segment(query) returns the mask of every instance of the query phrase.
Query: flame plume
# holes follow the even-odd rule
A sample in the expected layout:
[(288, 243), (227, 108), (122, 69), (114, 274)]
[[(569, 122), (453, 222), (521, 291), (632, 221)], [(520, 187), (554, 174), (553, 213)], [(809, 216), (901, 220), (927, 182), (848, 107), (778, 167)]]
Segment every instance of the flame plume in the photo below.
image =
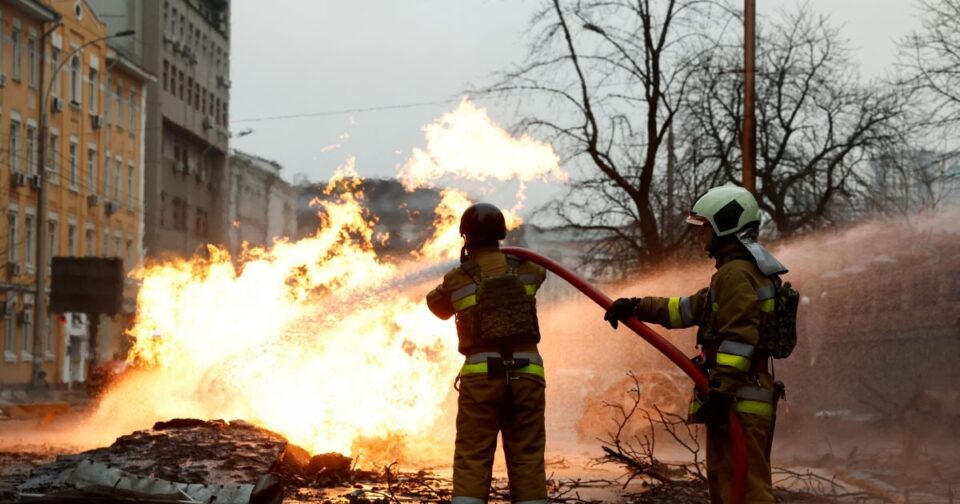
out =
[[(458, 253), (461, 242), (457, 232), (459, 214), (471, 203), (462, 190), (446, 188), (436, 215), (436, 232), (412, 258), (416, 265), (392, 262), (377, 256), (373, 246), (373, 218), (365, 213), (361, 182), (350, 161), (326, 186), (326, 198), (315, 201), (322, 223), (314, 235), (297, 241), (282, 240), (267, 248), (253, 248), (236, 257), (211, 246), (207, 257), (149, 265), (134, 274), (141, 282), (136, 323), (128, 332), (133, 344), (128, 359), (142, 366), (108, 392), (94, 414), (91, 425), (118, 434), (172, 417), (240, 418), (281, 433), (313, 453), (335, 451), (357, 456), (363, 440), (431, 439), (438, 419), (448, 412), (444, 406), (460, 364), (453, 324), (434, 318), (422, 301), (423, 285), (408, 294), (392, 283), (410, 268)], [(409, 189), (440, 177), (471, 180), (524, 181), (547, 176), (565, 178), (550, 147), (525, 137), (515, 141), (472, 104), (464, 100), (457, 109), (426, 128), (427, 150), (417, 150), (399, 172)], [(510, 215), (511, 226), (519, 224), (519, 217)]]

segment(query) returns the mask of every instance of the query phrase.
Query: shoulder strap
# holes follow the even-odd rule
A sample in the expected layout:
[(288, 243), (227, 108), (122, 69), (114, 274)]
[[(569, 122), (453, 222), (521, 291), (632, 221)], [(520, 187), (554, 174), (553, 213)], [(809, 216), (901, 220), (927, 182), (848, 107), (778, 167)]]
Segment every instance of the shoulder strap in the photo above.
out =
[(479, 284), (482, 280), (482, 273), (481, 269), (479, 265), (476, 261), (471, 258), (461, 264), (459, 267), (465, 273), (472, 278), (475, 283)]
[(522, 261), (519, 257), (507, 254), (504, 254), (507, 263), (508, 269), (508, 273), (514, 276), (517, 276), (519, 267)]

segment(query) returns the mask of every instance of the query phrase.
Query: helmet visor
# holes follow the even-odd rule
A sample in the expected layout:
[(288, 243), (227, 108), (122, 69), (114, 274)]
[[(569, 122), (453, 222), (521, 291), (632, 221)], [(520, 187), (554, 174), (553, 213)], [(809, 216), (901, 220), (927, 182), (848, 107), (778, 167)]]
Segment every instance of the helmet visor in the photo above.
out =
[(695, 226), (702, 226), (707, 224), (707, 220), (703, 217), (691, 214), (686, 218), (686, 222), (690, 225)]

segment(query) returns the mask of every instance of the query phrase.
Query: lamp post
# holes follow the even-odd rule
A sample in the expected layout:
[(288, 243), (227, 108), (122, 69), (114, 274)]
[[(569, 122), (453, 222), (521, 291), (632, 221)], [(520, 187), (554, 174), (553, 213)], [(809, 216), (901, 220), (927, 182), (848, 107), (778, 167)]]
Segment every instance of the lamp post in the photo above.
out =
[[(135, 35), (135, 30), (125, 30), (115, 34), (87, 41), (66, 55), (56, 68), (51, 72), (50, 81), (40, 96), (39, 111), (39, 126), (40, 136), (37, 147), (38, 151), (37, 155), (40, 180), (38, 191), (37, 230), (37, 267), (35, 277), (35, 311), (33, 333), (33, 367), (31, 375), (31, 386), (39, 386), (42, 369), (43, 339), (46, 330), (47, 310), (46, 285), (47, 279), (47, 264), (46, 235), (48, 231), (47, 213), (46, 168), (46, 144), (48, 136), (47, 125), (47, 102), (57, 76), (62, 68), (79, 52), (89, 45), (113, 38)], [(40, 82), (43, 87), (46, 62), (46, 39), (53, 31), (61, 26), (62, 22), (58, 21), (55, 25), (46, 31), (41, 38)]]

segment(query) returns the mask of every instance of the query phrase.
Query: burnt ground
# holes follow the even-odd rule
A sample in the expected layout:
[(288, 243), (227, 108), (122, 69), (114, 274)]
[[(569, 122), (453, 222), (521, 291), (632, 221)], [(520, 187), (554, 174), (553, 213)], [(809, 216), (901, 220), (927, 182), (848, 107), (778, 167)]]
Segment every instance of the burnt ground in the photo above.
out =
[[(241, 422), (175, 420), (118, 438), (111, 446), (83, 452), (63, 454), (53, 447), (12, 447), (0, 453), (0, 501), (15, 500), (18, 490), (42, 495), (64, 489), (61, 475), (84, 460), (92, 460), (142, 476), (188, 483), (255, 484), (261, 475), (270, 472), (279, 475), (284, 484), (284, 503), (450, 502), (450, 473), (410, 469), (390, 465), (364, 469), (355, 467), (350, 459), (336, 454), (312, 456), (275, 433)], [(789, 467), (776, 470), (778, 502), (810, 503), (829, 502), (953, 503), (951, 492), (960, 489), (960, 463), (955, 452), (932, 449), (928, 444), (905, 455), (894, 443), (886, 446), (849, 436), (846, 444), (836, 444), (826, 453), (813, 457), (797, 456), (785, 461)], [(709, 502), (704, 483), (688, 473), (662, 480), (635, 472), (637, 468), (615, 463), (598, 466), (588, 460), (575, 461), (559, 458), (548, 461), (550, 501), (565, 503), (596, 502), (626, 502), (660, 504)], [(498, 472), (490, 502), (510, 502), (505, 475)], [(687, 462), (672, 464), (639, 459), (640, 463), (690, 466)], [(894, 431), (886, 433), (886, 439), (894, 439)]]

